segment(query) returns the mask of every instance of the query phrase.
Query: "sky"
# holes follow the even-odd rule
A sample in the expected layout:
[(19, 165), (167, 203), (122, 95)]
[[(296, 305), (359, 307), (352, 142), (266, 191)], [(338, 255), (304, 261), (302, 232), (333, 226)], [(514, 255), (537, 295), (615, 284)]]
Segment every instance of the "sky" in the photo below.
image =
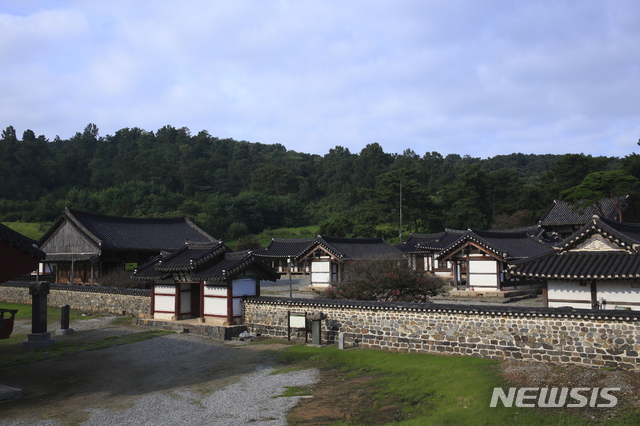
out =
[(154, 132), (166, 125), (189, 128), (194, 135), (203, 130), (215, 137), (283, 145), (289, 150), (323, 155), (337, 145), (358, 153), (368, 144), (379, 142), (385, 152), (402, 154), (407, 148), (419, 155), (432, 151), (485, 158), (517, 152), (539, 154), (579, 153), (622, 157), (640, 149), (640, 4), (637, 0), (444, 1), (414, 0), (309, 0), (99, 1), (0, 0), (0, 129), (13, 126), (20, 137), (27, 128), (52, 140), (57, 136), (65, 140), (94, 122), (103, 137), (130, 126)]

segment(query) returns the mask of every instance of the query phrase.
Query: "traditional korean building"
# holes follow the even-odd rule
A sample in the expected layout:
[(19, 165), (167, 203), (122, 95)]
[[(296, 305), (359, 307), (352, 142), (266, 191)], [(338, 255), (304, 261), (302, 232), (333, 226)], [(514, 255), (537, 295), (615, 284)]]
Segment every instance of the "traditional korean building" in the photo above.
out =
[(45, 258), (45, 253), (37, 248), (37, 242), (13, 230), (0, 223), (0, 283), (8, 281), (30, 273), (37, 270), (40, 261)]
[(408, 239), (402, 244), (396, 246), (408, 259), (410, 265), (414, 270), (426, 272), (441, 276), (450, 276), (452, 272), (451, 266), (451, 262), (440, 262), (435, 258), (435, 254), (454, 243), (465, 234), (466, 231), (447, 229), (441, 233), (425, 234), (411, 233)]
[(573, 234), (553, 251), (511, 263), (508, 270), (509, 275), (516, 278), (542, 282), (544, 303), (548, 307), (558, 307), (569, 306), (575, 308), (600, 309), (625, 309), (640, 310), (640, 224), (625, 223), (603, 218), (594, 215), (587, 224)]
[[(517, 288), (520, 285), (524, 284), (528, 286), (532, 283), (521, 283), (505, 276), (505, 271), (509, 262), (551, 252), (554, 248), (542, 238), (543, 229), (538, 226), (525, 228), (496, 231), (469, 230), (454, 242), (435, 255), (440, 262), (449, 261), (453, 262), (453, 270), (454, 286), (458, 289), (462, 289), (478, 291), (497, 291)], [(463, 278), (463, 271), (466, 271), (465, 280)]]
[[(541, 218), (539, 222), (548, 234), (555, 234), (560, 241), (568, 237), (588, 223), (594, 214), (606, 219), (615, 220), (620, 219), (611, 198), (603, 198), (596, 205), (582, 209), (574, 210), (574, 205), (565, 201), (555, 199), (553, 203)], [(626, 209), (627, 204), (628, 195), (618, 197), (617, 204), (621, 206), (622, 210)]]
[(201, 229), (186, 217), (170, 218), (131, 218), (111, 216), (89, 213), (66, 208), (63, 213), (39, 241), (39, 246), (46, 254), (45, 262), (52, 265), (56, 275), (56, 282), (61, 283), (86, 284), (99, 284), (101, 279), (112, 271), (120, 271), (131, 270), (155, 257), (162, 251), (172, 252), (184, 246), (186, 241), (201, 242), (218, 241)]
[(151, 313), (155, 319), (176, 320), (194, 318), (202, 318), (202, 322), (232, 324), (239, 323), (242, 315), (242, 298), (249, 296), (260, 296), (260, 280), (276, 281), (280, 276), (275, 270), (256, 257), (252, 251), (233, 252), (221, 242), (198, 243), (188, 242), (183, 247), (171, 254), (162, 254), (136, 269), (132, 275), (132, 279), (150, 282), (152, 291)]
[(292, 274), (301, 274), (305, 275), (310, 273), (310, 261), (306, 259), (299, 261), (298, 259), (306, 250), (317, 242), (317, 238), (288, 239), (278, 238), (272, 238), (270, 244), (264, 249), (255, 250), (254, 254), (266, 263), (273, 267), (280, 274), (288, 274), (290, 270)]
[(382, 259), (403, 260), (404, 256), (402, 252), (388, 243), (382, 238), (348, 238), (323, 236), (319, 235), (314, 243), (307, 248), (300, 256), (298, 260), (310, 260), (311, 287), (324, 288), (333, 283), (342, 281), (344, 277), (344, 262), (359, 260), (371, 260)]

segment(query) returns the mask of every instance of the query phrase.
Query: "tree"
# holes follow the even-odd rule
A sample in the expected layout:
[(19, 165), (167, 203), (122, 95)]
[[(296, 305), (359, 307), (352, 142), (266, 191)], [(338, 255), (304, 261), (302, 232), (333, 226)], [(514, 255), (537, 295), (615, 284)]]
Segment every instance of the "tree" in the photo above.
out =
[(388, 223), (397, 224), (399, 219), (400, 199), (400, 185), (402, 189), (402, 223), (407, 225), (415, 231), (423, 227), (423, 219), (427, 213), (430, 204), (426, 188), (417, 181), (417, 170), (402, 168), (376, 176), (376, 184), (374, 190), (365, 190), (368, 209), (378, 217), (379, 223)]
[(319, 295), (319, 297), (331, 299), (368, 300), (395, 302), (404, 302), (425, 303), (430, 302), (430, 298), (444, 291), (445, 280), (439, 277), (431, 275), (425, 275), (408, 267), (406, 263), (393, 260), (373, 260), (369, 261), (361, 260), (347, 263), (344, 270), (347, 280), (333, 284)]
[(618, 215), (619, 221), (622, 221), (622, 210), (617, 199), (622, 195), (628, 195), (632, 190), (633, 184), (639, 181), (624, 170), (613, 170), (611, 171), (599, 172), (588, 174), (581, 183), (561, 193), (561, 198), (566, 201), (575, 203), (574, 208), (583, 210), (584, 208), (595, 205), (601, 215), (604, 216), (603, 210), (600, 200), (607, 198), (611, 200)]
[(446, 219), (446, 226), (461, 229), (473, 228), (478, 229), (487, 229), (491, 218), (491, 207), (487, 200), (488, 196), (488, 180), (487, 173), (482, 170), (478, 164), (472, 164), (467, 170), (458, 177), (457, 181), (447, 187), (446, 194), (450, 207)]

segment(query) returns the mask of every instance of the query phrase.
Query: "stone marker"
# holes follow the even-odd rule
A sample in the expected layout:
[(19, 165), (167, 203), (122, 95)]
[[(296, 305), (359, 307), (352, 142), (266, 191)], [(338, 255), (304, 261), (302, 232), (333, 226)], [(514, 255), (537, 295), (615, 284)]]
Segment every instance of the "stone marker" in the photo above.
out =
[(23, 343), (23, 349), (29, 350), (36, 349), (43, 349), (52, 346), (55, 342), (51, 337), (51, 333), (47, 332), (47, 296), (50, 290), (50, 284), (47, 282), (32, 282), (29, 287), (29, 291), (32, 298), (32, 333), (28, 335), (28, 340)]
[(56, 335), (68, 335), (74, 333), (73, 329), (69, 328), (70, 316), (70, 309), (69, 305), (63, 305), (61, 308), (61, 325), (60, 329), (56, 330)]
[(314, 312), (308, 316), (312, 323), (312, 344), (317, 345), (322, 345), (321, 324), (322, 320), (326, 319), (327, 315), (321, 312)]
[(343, 350), (344, 348), (345, 350), (345, 332), (339, 332), (338, 342), (339, 346), (339, 349)]

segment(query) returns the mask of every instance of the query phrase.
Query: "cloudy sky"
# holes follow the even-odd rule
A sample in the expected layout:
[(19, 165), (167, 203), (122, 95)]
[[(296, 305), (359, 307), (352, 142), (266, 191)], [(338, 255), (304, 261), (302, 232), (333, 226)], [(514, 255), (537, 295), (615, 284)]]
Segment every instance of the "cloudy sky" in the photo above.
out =
[(189, 128), (193, 134), (206, 129), (211, 135), (268, 144), (279, 143), (291, 150), (324, 155), (337, 144), (356, 152), (376, 141), (388, 152), (400, 153), (410, 148), (420, 155), (430, 151), (485, 157), (516, 152), (543, 154), (580, 153), (622, 157), (640, 149), (636, 144), (640, 136), (640, 4), (637, 0), (447, 1), (306, 0), (102, 1), (0, 0), (0, 129), (13, 125), (20, 136), (27, 128), (52, 140), (57, 134), (65, 140), (94, 122), (103, 136), (129, 126), (154, 131), (166, 125)]

